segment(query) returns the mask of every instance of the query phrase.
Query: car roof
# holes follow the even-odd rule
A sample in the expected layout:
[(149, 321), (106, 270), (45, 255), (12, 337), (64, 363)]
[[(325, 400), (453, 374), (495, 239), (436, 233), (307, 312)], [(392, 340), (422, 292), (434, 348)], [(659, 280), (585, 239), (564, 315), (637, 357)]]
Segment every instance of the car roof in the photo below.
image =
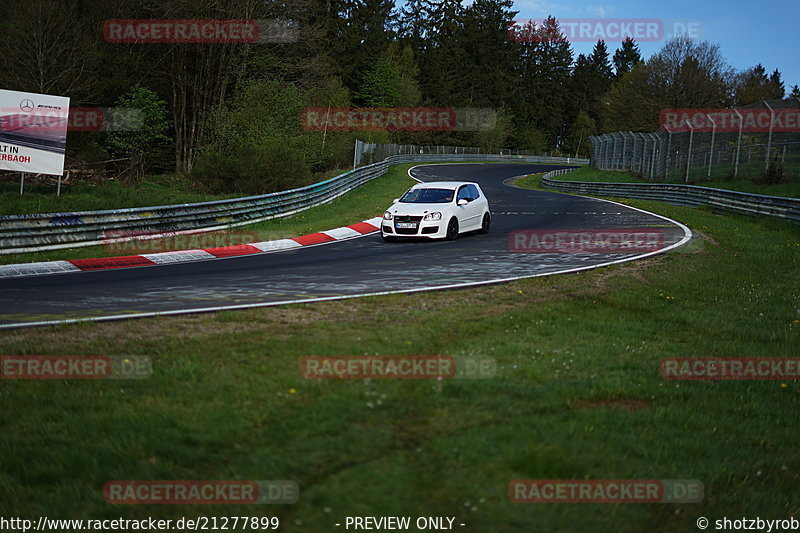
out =
[(463, 185), (478, 185), (473, 182), (441, 181), (436, 182), (427, 182), (419, 183), (413, 186), (412, 189), (427, 188), (433, 188), (450, 189), (454, 190)]

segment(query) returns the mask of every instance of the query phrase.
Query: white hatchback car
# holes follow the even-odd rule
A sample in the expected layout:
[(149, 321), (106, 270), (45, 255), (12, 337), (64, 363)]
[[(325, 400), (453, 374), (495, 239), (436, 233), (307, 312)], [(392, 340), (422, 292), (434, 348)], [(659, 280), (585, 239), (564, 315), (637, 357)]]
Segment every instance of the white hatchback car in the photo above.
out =
[(477, 183), (448, 181), (422, 183), (413, 186), (384, 213), (381, 228), (381, 237), (387, 241), (393, 241), (400, 237), (410, 237), (443, 238), (454, 241), (459, 234), (474, 231), (488, 234), (491, 221), (488, 201)]

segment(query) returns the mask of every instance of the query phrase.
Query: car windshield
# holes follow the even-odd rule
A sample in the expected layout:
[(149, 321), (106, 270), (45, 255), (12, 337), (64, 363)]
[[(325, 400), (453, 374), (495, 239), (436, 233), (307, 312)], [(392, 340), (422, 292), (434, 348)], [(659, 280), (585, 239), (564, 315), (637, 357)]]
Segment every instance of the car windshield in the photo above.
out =
[(409, 191), (400, 199), (400, 202), (405, 203), (448, 203), (453, 200), (454, 190), (450, 189), (428, 188), (417, 188)]

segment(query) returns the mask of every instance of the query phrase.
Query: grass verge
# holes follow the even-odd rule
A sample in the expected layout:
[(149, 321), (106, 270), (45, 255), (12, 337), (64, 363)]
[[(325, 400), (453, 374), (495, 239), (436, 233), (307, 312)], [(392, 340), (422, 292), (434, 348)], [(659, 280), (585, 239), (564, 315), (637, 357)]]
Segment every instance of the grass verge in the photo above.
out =
[[(254, 242), (289, 238), (348, 225), (381, 215), (395, 197), (399, 196), (415, 182), (406, 173), (413, 164), (392, 165), (386, 174), (328, 203), (285, 218), (279, 218), (217, 232), (210, 232), (203, 237), (187, 235), (167, 241), (156, 239), (143, 242), (147, 251), (156, 252), (171, 249), (172, 244), (183, 244), (178, 248), (194, 248), (198, 242), (219, 242), (218, 246), (242, 243), (242, 238)], [(0, 264), (118, 256), (134, 254), (126, 251), (124, 247), (114, 245), (106, 246), (93, 246), (28, 253), (0, 255)]]
[[(690, 181), (689, 184), (707, 187), (739, 191), (773, 196), (800, 197), (800, 179), (792, 178), (788, 183), (769, 185), (759, 184), (747, 179), (719, 179), (712, 181)], [(556, 177), (556, 179), (568, 181), (603, 182), (641, 183), (651, 183), (638, 177), (632, 172), (628, 172), (608, 170), (599, 170), (592, 166), (584, 166), (568, 174)], [(669, 182), (676, 183), (684, 183), (682, 177), (677, 177)]]
[[(107, 179), (98, 185), (79, 183), (63, 185), (60, 197), (55, 195), (56, 189), (55, 185), (33, 184), (25, 183), (24, 195), (20, 195), (18, 177), (11, 179), (6, 175), (0, 183), (0, 215), (10, 215), (40, 213), (52, 213), (105, 210), (201, 202), (249, 196), (245, 193), (221, 194), (205, 194), (197, 192), (198, 185), (190, 179), (176, 174), (151, 175), (136, 185), (129, 185)], [(321, 181), (345, 172), (347, 170), (331, 170), (315, 176), (309, 183)]]
[[(592, 531), (626, 532), (694, 530), (697, 517), (789, 517), (800, 512), (796, 492), (800, 471), (800, 381), (676, 382), (659, 378), (660, 358), (676, 356), (798, 356), (800, 341), (800, 227), (777, 221), (728, 216), (656, 202), (629, 200), (629, 204), (677, 219), (692, 227), (698, 237), (673, 253), (615, 267), (465, 290), (390, 296), (200, 315), (0, 332), (0, 354), (145, 355), (154, 358), (154, 377), (139, 381), (2, 381), (0, 420), (0, 516), (87, 518), (211, 516), (279, 516), (285, 532), (330, 531), (347, 516), (453, 516), (471, 532)], [(293, 479), (302, 487), (299, 503), (285, 506), (228, 506), (108, 505), (102, 498), (104, 482), (127, 479)], [(300, 357), (311, 355), (478, 355), (496, 358), (499, 374), (493, 379), (469, 381), (303, 381), (299, 372)], [(514, 504), (506, 492), (511, 479), (699, 479), (705, 484), (705, 500), (696, 504)]]

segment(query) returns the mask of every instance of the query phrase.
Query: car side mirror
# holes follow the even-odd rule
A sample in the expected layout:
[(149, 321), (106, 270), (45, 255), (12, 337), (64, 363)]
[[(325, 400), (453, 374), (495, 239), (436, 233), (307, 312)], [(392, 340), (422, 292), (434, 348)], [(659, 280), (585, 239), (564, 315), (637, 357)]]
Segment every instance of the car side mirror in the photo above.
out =
[(468, 200), (463, 198), (461, 199), (459, 199), (457, 203), (458, 206), (463, 206), (468, 204)]
[(393, 198), (393, 203), (397, 203), (401, 200), (399, 198), (395, 198), (394, 200)]

